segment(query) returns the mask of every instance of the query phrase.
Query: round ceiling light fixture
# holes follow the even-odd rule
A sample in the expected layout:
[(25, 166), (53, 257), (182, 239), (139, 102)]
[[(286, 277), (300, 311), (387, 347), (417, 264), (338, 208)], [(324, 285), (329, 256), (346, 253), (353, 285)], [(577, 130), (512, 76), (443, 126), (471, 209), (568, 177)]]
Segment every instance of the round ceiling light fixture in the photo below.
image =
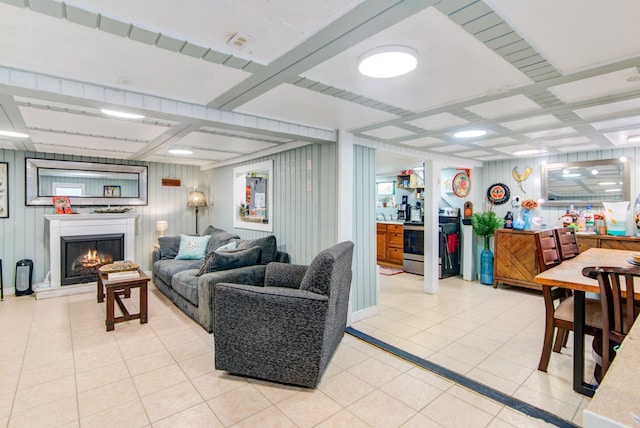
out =
[(640, 135), (635, 135), (627, 138), (627, 142), (630, 143), (640, 143)]
[(546, 153), (546, 151), (542, 149), (529, 149), (525, 150), (522, 150), (514, 152), (513, 154), (517, 156), (522, 156), (540, 154)]
[(179, 155), (189, 155), (193, 154), (193, 151), (188, 149), (180, 149), (177, 148), (173, 149), (169, 149), (168, 152), (172, 154)]
[(417, 64), (417, 52), (409, 47), (401, 46), (385, 46), (370, 50), (362, 55), (358, 59), (358, 68), (360, 73), (366, 76), (376, 78), (388, 78), (397, 77), (408, 73), (416, 68)]
[(129, 119), (142, 119), (146, 116), (139, 114), (123, 112), (107, 109), (101, 109), (101, 112), (104, 114), (115, 117)]
[(456, 132), (453, 137), (460, 138), (472, 138), (479, 137), (483, 136), (487, 134), (486, 130), (477, 129), (473, 129), (471, 130), (467, 130)]
[(0, 136), (3, 136), (17, 138), (29, 138), (28, 134), (12, 131), (4, 130), (0, 130)]

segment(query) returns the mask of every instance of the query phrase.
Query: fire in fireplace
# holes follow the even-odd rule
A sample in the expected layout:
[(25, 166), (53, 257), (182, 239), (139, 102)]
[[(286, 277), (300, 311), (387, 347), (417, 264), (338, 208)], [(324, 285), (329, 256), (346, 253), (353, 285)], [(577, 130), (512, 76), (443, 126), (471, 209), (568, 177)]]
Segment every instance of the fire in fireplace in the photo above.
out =
[(124, 234), (104, 234), (102, 235), (88, 235), (61, 237), (61, 285), (67, 285), (91, 282), (96, 281), (96, 277), (99, 268), (103, 265), (111, 263), (115, 261), (122, 260), (124, 256)]

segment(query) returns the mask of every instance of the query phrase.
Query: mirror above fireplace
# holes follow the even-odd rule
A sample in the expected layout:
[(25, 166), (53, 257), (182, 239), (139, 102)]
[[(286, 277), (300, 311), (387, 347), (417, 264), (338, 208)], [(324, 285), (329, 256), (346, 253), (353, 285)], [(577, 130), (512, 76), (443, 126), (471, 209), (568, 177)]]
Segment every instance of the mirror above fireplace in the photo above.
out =
[(122, 205), (126, 206), (147, 205), (147, 166), (123, 165), (87, 162), (26, 158), (26, 205), (32, 206), (53, 205), (52, 196), (68, 196), (72, 206)]

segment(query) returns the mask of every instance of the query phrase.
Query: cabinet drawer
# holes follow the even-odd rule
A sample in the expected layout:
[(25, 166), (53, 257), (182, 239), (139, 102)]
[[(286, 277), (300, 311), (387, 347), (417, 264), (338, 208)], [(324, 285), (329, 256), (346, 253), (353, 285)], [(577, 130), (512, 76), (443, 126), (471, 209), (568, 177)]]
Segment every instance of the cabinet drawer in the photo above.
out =
[(393, 247), (402, 249), (403, 247), (403, 234), (401, 233), (393, 233), (389, 232), (387, 234), (388, 242), (389, 247)]
[(388, 248), (388, 259), (389, 261), (397, 263), (402, 264), (403, 260), (403, 250), (398, 248)]
[(403, 225), (400, 225), (391, 224), (387, 225), (387, 231), (390, 233), (398, 233), (403, 234)]
[(377, 232), (386, 232), (387, 230), (387, 226), (388, 225), (384, 224), (377, 223)]

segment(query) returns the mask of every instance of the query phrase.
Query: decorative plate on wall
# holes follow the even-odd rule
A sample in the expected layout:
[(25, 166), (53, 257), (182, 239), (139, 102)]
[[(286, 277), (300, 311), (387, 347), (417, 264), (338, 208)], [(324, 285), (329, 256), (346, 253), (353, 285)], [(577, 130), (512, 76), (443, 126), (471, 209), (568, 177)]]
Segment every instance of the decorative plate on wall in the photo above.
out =
[(471, 182), (469, 177), (466, 172), (460, 172), (454, 176), (452, 184), (453, 193), (458, 197), (463, 198), (469, 195), (471, 188)]
[(507, 185), (500, 183), (495, 183), (488, 188), (487, 193), (487, 197), (492, 203), (496, 205), (500, 205), (505, 203), (509, 200), (510, 196), (510, 191)]

